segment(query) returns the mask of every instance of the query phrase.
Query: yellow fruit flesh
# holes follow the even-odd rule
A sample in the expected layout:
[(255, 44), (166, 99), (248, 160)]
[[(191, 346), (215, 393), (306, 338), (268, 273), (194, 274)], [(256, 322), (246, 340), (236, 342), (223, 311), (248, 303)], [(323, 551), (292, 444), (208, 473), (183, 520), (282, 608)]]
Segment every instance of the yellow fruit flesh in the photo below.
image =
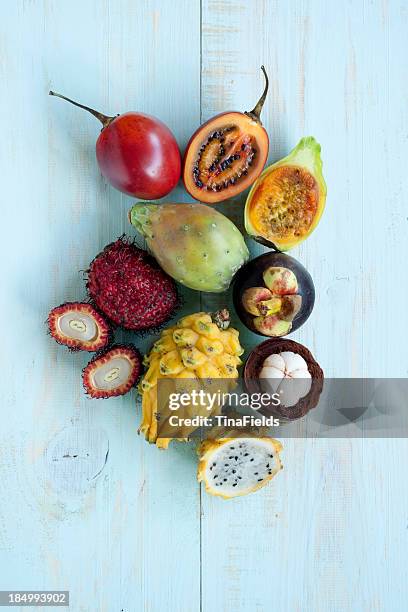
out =
[(308, 233), (316, 216), (319, 199), (319, 188), (316, 180), (307, 170), (294, 166), (281, 166), (271, 171), (260, 183), (253, 195), (250, 205), (250, 217), (254, 228), (258, 234), (272, 240), (276, 240), (282, 243), (300, 239)]

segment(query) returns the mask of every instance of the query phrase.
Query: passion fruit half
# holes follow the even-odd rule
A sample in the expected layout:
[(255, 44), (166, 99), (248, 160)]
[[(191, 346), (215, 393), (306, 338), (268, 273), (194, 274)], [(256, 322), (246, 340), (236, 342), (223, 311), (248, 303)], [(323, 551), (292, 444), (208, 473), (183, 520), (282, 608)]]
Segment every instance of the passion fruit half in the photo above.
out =
[[(315, 291), (313, 281), (308, 271), (294, 258), (281, 252), (269, 252), (250, 261), (241, 268), (235, 277), (233, 289), (233, 299), (236, 312), (245, 326), (252, 331), (260, 335), (274, 337), (285, 336), (299, 328), (309, 317), (313, 309), (315, 298)], [(264, 297), (262, 288), (267, 289)]]
[[(284, 421), (291, 421), (305, 416), (309, 411), (317, 406), (323, 388), (324, 374), (322, 369), (308, 349), (300, 343), (285, 339), (268, 339), (256, 347), (249, 355), (244, 368), (243, 375), (246, 388), (250, 394), (264, 392), (268, 383), (280, 393), (280, 385), (285, 384), (287, 395), (296, 396), (300, 398), (293, 405), (285, 406), (284, 401), (285, 393), (280, 394), (282, 401), (277, 407), (273, 401), (261, 411), (278, 417)], [(278, 368), (274, 377), (269, 379), (262, 378), (266, 360), (270, 361), (272, 356), (276, 356), (284, 364), (290, 358), (297, 364), (293, 367), (299, 367), (299, 360), (307, 370), (308, 379), (301, 377), (301, 371), (297, 370), (279, 380), (279, 373)], [(308, 381), (307, 392), (303, 395), (301, 389), (304, 385)]]
[(261, 122), (260, 116), (266, 97), (268, 89), (268, 78), (264, 66), (261, 66), (266, 82), (264, 92), (253, 110), (249, 112), (244, 112), (233, 111), (220, 114), (212, 118), (198, 128), (189, 141), (185, 152), (183, 164), (183, 178), (186, 189), (192, 197), (202, 202), (213, 204), (227, 199), (237, 195), (252, 185), (263, 169), (267, 160), (269, 145), (268, 135)]
[(324, 210), (327, 190), (322, 171), (322, 163), (320, 155), (321, 147), (313, 137), (307, 137), (302, 139), (292, 152), (286, 157), (265, 169), (250, 191), (245, 205), (245, 226), (248, 234), (263, 245), (283, 251), (290, 249), (307, 238), (316, 227)]

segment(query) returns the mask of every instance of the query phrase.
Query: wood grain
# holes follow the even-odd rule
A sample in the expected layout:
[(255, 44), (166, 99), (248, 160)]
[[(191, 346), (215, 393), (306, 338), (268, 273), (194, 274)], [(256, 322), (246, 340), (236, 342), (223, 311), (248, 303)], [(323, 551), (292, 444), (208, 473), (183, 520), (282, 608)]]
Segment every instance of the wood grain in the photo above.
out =
[[(317, 302), (309, 322), (292, 336), (310, 348), (328, 376), (407, 376), (405, 309), (408, 292), (403, 265), (407, 257), (407, 212), (408, 86), (406, 75), (408, 9), (402, 0), (326, 3), (315, 0), (177, 0), (3, 1), (0, 24), (1, 129), (3, 286), (0, 296), (3, 326), (1, 358), (3, 419), (0, 434), (0, 589), (69, 589), (74, 612), (164, 612), (264, 612), (272, 608), (284, 612), (394, 612), (408, 608), (406, 553), (408, 493), (405, 474), (408, 451), (406, 440), (284, 440), (284, 469), (269, 487), (252, 496), (228, 502), (208, 497), (196, 484), (194, 448), (176, 444), (166, 453), (149, 446), (136, 435), (140, 409), (134, 395), (100, 402), (84, 398), (80, 373), (90, 356), (66, 352), (45, 335), (44, 319), (52, 305), (85, 297), (82, 271), (101, 248), (125, 231), (132, 233), (126, 218), (132, 200), (109, 187), (98, 172), (93, 149), (99, 129), (93, 118), (47, 95), (50, 87), (110, 114), (136, 109), (158, 116), (172, 128), (182, 149), (200, 122), (223, 110), (251, 108), (262, 89), (261, 63), (268, 67), (272, 89), (262, 117), (270, 136), (270, 161), (286, 155), (302, 136), (312, 134), (320, 141), (329, 191), (326, 213), (314, 235), (292, 253), (310, 270), (316, 285)], [(186, 290), (184, 313), (230, 303), (230, 295), (202, 295)], [(219, 207), (241, 227), (244, 196)], [(145, 351), (153, 338), (122, 335)], [(260, 339), (244, 329), (241, 338), (249, 351)], [(189, 201), (180, 185), (167, 201)], [(248, 241), (253, 256), (264, 249)]]
[[(125, 231), (133, 234), (126, 217), (133, 200), (121, 195), (102, 180), (95, 161), (94, 145), (100, 129), (92, 117), (47, 95), (50, 87), (110, 114), (135, 109), (159, 116), (176, 134), (182, 147), (200, 120), (200, 8), (198, 3), (128, 2), (87, 2), (20, 2), (3, 4), (1, 69), (7, 95), (2, 97), (4, 146), (1, 151), (4, 176), (4, 224), (3, 257), (8, 263), (4, 316), (11, 322), (3, 340), (4, 410), (8, 416), (2, 429), (1, 474), (2, 501), (0, 514), (1, 588), (70, 589), (72, 610), (109, 612), (113, 610), (198, 610), (200, 603), (199, 494), (192, 449), (177, 447), (167, 454), (150, 447), (137, 434), (140, 413), (135, 394), (105, 402), (86, 400), (81, 387), (81, 369), (90, 355), (70, 355), (46, 336), (44, 322), (50, 307), (64, 301), (86, 297), (82, 272), (102, 247)], [(144, 351), (152, 339), (126, 334)], [(199, 300), (190, 295), (190, 306), (197, 311)], [(176, 199), (184, 197), (181, 188), (172, 195)]]
[[(310, 320), (292, 336), (310, 348), (329, 376), (406, 376), (406, 329), (401, 330), (401, 342), (394, 342), (385, 328), (386, 308), (392, 309), (393, 266), (398, 258), (405, 259), (406, 205), (396, 194), (405, 178), (397, 161), (407, 148), (406, 129), (407, 108), (403, 64), (396, 59), (407, 44), (402, 34), (408, 14), (401, 3), (347, 3), (336, 7), (318, 2), (236, 2), (232, 0), (204, 0), (203, 5), (203, 105), (205, 118), (223, 109), (250, 109), (260, 85), (259, 67), (263, 62), (271, 75), (271, 92), (262, 117), (270, 136), (270, 158), (273, 162), (289, 152), (303, 135), (313, 134), (320, 142), (329, 192), (326, 211), (317, 231), (293, 253), (310, 271), (316, 284), (317, 302)], [(403, 554), (397, 534), (404, 540), (404, 521), (400, 519), (406, 507), (407, 487), (401, 487), (407, 451), (406, 440), (381, 440), (285, 440), (283, 459), (285, 468), (271, 486), (253, 496), (227, 503), (203, 496), (203, 610), (241, 611), (274, 609), (291, 611), (398, 610), (408, 596), (396, 560)], [(248, 349), (258, 341), (252, 334), (241, 334)], [(254, 256), (263, 248), (250, 246)], [(385, 230), (387, 237), (384, 245), (380, 237)], [(395, 310), (402, 316), (399, 301)]]

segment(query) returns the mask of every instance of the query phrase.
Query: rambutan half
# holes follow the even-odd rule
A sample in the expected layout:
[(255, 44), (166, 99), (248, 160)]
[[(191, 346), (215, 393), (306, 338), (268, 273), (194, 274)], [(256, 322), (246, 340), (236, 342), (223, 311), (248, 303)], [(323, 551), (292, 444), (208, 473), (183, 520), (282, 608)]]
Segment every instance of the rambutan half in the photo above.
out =
[(142, 370), (142, 358), (138, 350), (132, 344), (122, 345), (118, 344), (96, 355), (83, 370), (83, 383), (86, 393), (93, 398), (98, 399), (102, 399), (127, 394), (136, 383)]
[(110, 244), (91, 262), (88, 272), (87, 288), (90, 296), (97, 306), (113, 323), (126, 329), (135, 330), (145, 330), (159, 327), (172, 317), (179, 304), (179, 299), (175, 282), (162, 270), (154, 259), (145, 251), (135, 246), (132, 240), (122, 236), (115, 242)]
[(92, 352), (105, 348), (109, 342), (111, 330), (109, 325), (94, 307), (88, 303), (74, 302), (63, 304), (51, 310), (49, 314), (47, 322), (51, 336), (59, 343), (68, 347), (73, 351), (83, 350)]

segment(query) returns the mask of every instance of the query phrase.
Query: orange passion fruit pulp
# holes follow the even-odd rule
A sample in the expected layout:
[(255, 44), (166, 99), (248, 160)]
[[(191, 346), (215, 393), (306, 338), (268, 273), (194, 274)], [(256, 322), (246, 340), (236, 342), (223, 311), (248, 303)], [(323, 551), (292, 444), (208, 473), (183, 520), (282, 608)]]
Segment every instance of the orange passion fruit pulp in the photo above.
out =
[(254, 239), (263, 244), (281, 251), (285, 251), (297, 245), (310, 235), (317, 225), (324, 210), (327, 190), (322, 173), (322, 163), (320, 155), (321, 147), (313, 137), (307, 137), (302, 139), (294, 150), (286, 157), (265, 169), (252, 188), (248, 196), (245, 209), (245, 226), (247, 231)]
[(243, 113), (237, 111), (225, 112), (214, 117), (202, 125), (193, 135), (188, 143), (184, 157), (183, 168), (183, 178), (186, 189), (192, 197), (202, 202), (213, 204), (220, 202), (237, 195), (252, 185), (263, 169), (267, 159), (269, 147), (269, 141), (267, 133), (260, 120), (260, 116), (266, 97), (268, 89), (268, 78), (264, 66), (261, 67), (265, 77), (265, 89), (260, 99), (252, 111)]

